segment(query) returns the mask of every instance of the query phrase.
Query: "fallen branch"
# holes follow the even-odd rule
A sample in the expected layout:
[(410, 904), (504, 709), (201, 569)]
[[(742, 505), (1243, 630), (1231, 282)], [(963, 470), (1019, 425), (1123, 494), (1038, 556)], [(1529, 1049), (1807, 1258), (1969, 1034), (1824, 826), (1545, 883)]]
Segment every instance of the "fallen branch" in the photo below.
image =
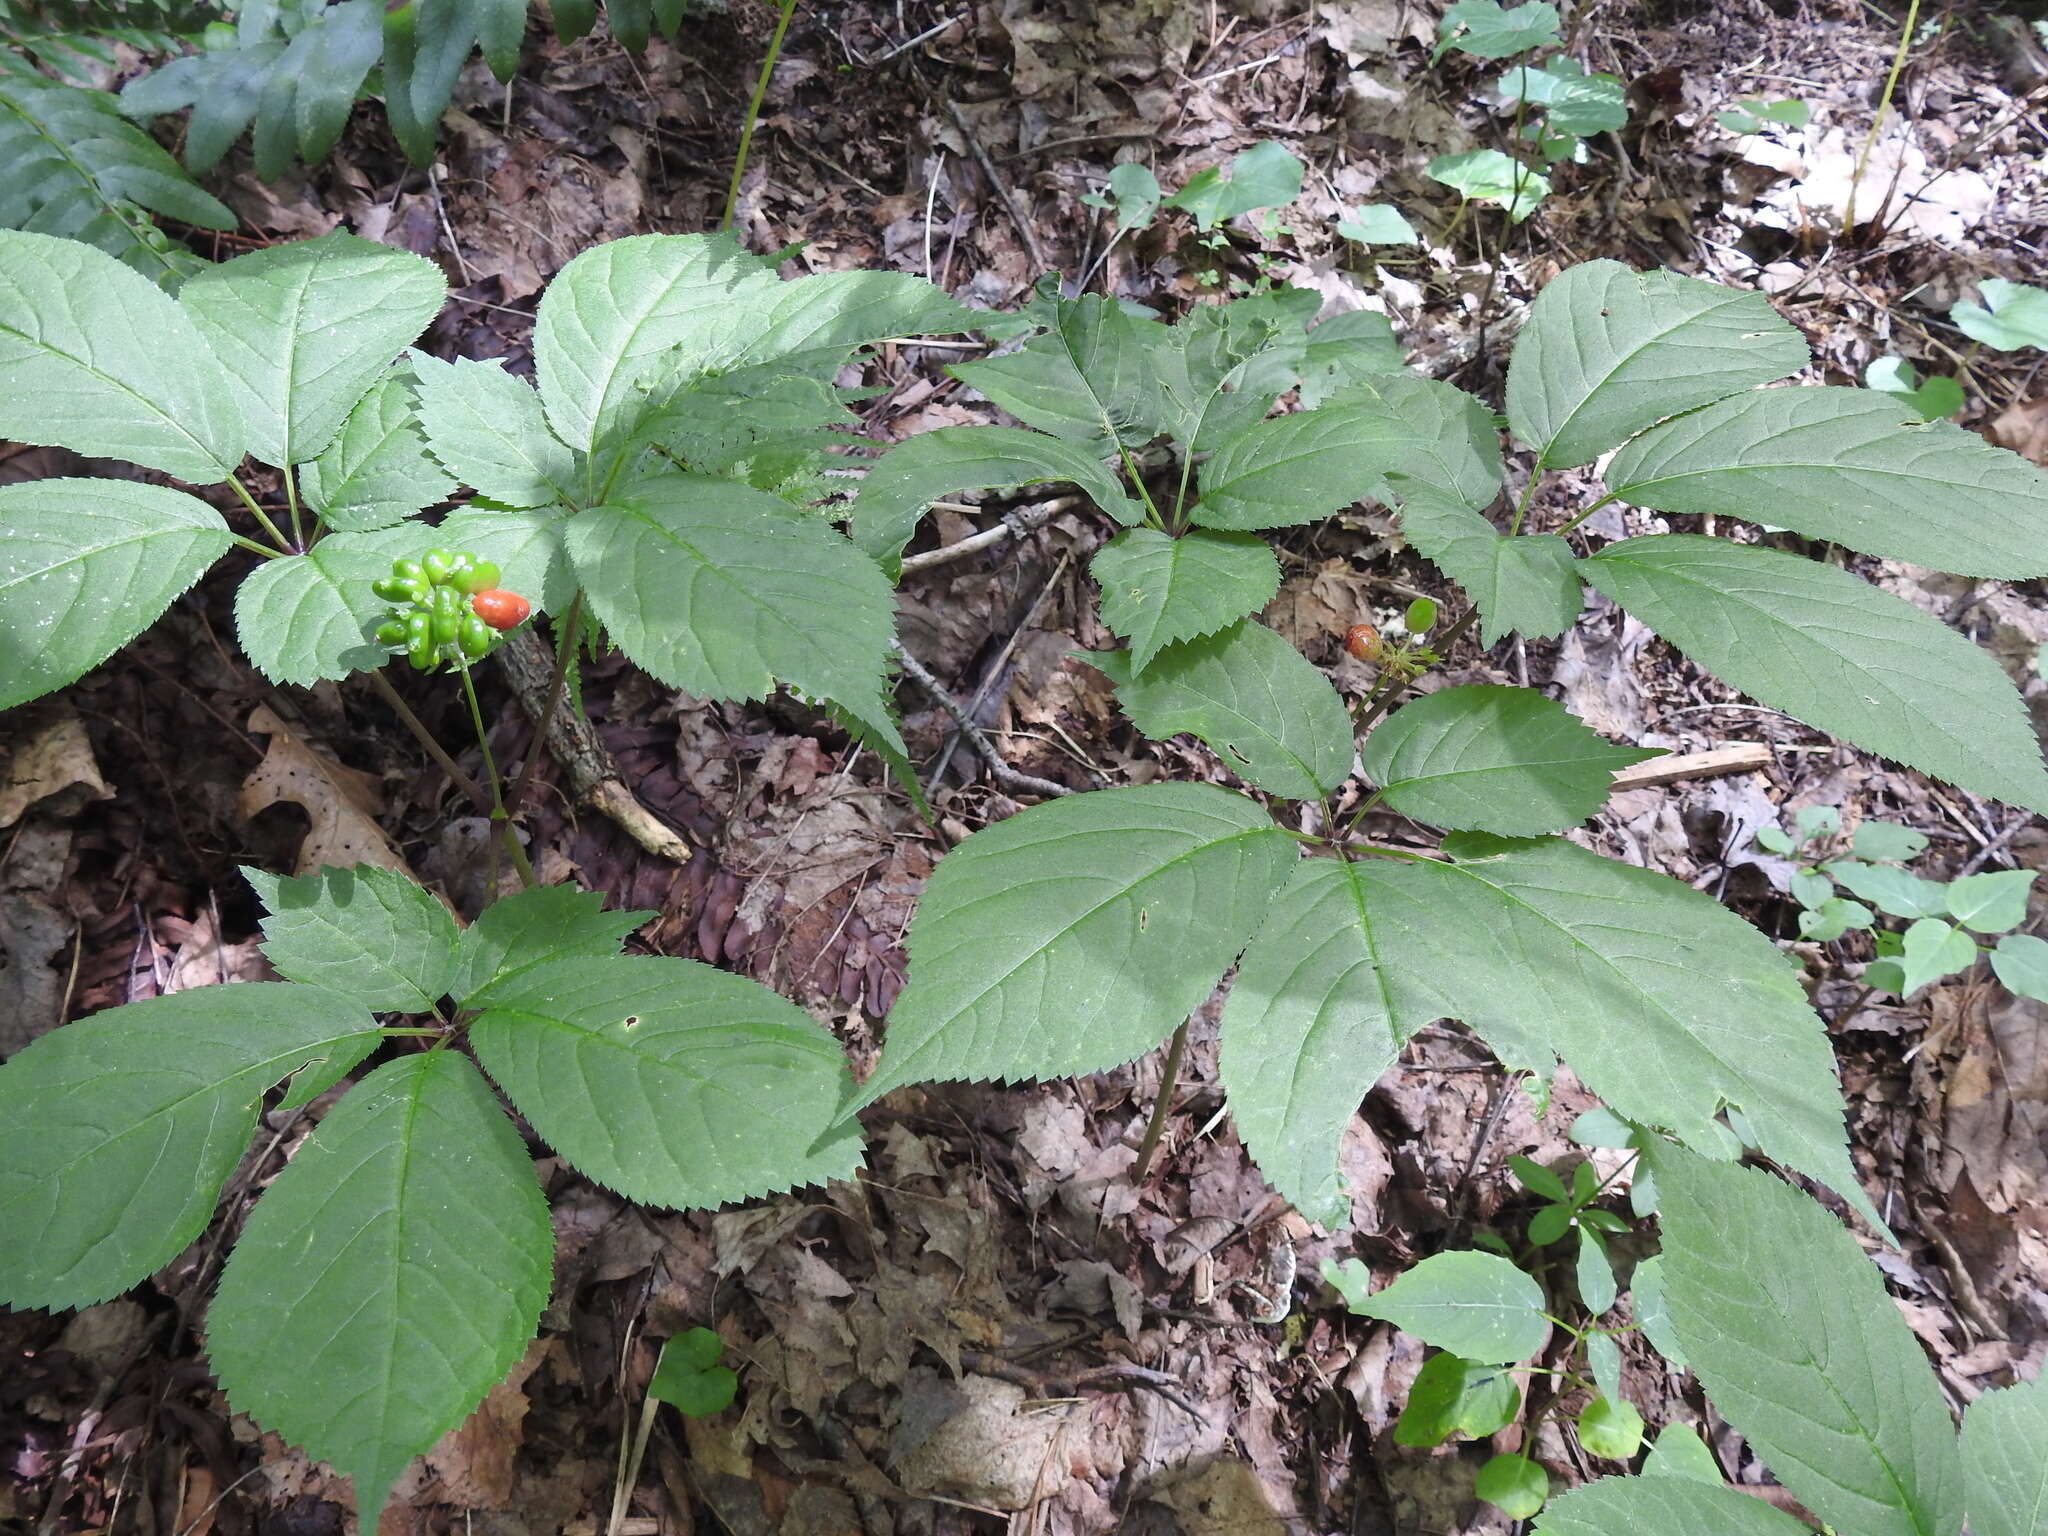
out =
[(890, 643), (905, 674), (920, 685), (956, 723), (963, 735), (988, 765), (997, 783), (1006, 789), (1026, 792), (1045, 797), (1068, 795), (1073, 792), (1068, 786), (1024, 773), (1010, 766), (965, 709), (897, 639)]

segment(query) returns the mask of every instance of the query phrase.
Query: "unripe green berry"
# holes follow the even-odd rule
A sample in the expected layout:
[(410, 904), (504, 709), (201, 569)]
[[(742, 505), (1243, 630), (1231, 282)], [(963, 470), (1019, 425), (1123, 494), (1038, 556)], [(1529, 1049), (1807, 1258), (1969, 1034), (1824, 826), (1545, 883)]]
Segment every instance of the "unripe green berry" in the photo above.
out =
[(479, 660), (488, 655), (496, 638), (493, 630), (481, 619), (472, 614), (462, 619), (458, 640), (464, 654), (470, 661)]
[(496, 587), (500, 580), (500, 569), (493, 561), (481, 560), (475, 562), (462, 572), (455, 584), (462, 593), (470, 594)]
[(428, 580), (438, 587), (448, 582), (455, 570), (455, 552), (442, 548), (432, 548), (424, 553), (421, 562)]
[(396, 618), (387, 620), (376, 629), (375, 636), (377, 643), (389, 647), (394, 647), (406, 644), (409, 637), (406, 623)]

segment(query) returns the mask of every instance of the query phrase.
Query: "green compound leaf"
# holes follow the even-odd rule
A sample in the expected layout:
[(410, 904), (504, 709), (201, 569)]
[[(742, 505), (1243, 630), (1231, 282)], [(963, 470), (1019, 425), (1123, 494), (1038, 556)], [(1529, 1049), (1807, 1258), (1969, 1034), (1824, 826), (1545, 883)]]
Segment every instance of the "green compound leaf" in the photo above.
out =
[(892, 568), (932, 502), (964, 490), (1007, 489), (1053, 482), (1072, 482), (1118, 522), (1130, 525), (1143, 521), (1143, 509), (1127, 496), (1120, 481), (1089, 451), (1044, 434), (1006, 427), (954, 427), (918, 434), (891, 448), (876, 461), (862, 485), (849, 525), (857, 546)]
[(266, 907), (263, 952), (286, 979), (348, 992), (370, 1009), (416, 1014), (431, 1012), (451, 990), (458, 934), (454, 921), (444, 905), (406, 876), (385, 868), (361, 864), (352, 868), (325, 867), (305, 877), (281, 877), (244, 866), (241, 871)]
[(430, 453), (415, 413), (412, 387), (405, 375), (393, 371), (370, 389), (351, 411), (337, 435), (317, 458), (302, 465), (298, 481), (305, 501), (330, 528), (346, 532), (370, 531), (391, 526), (451, 496), (457, 485)]
[(539, 398), (530, 384), (506, 372), (500, 360), (446, 362), (415, 353), (412, 364), (417, 374), (420, 426), (435, 457), (455, 476), (495, 502), (510, 508), (542, 507), (559, 502), (573, 503), (582, 478), (575, 453), (549, 429)]
[(1433, 1449), (1455, 1434), (1476, 1440), (1488, 1437), (1512, 1421), (1522, 1399), (1514, 1377), (1499, 1365), (1474, 1362), (1441, 1352), (1427, 1360), (1415, 1379), (1393, 1432), (1396, 1445)]
[(1494, 1254), (1468, 1250), (1442, 1253), (1424, 1259), (1385, 1288), (1361, 1299), (1348, 1300), (1352, 1312), (1386, 1321), (1430, 1345), (1469, 1360), (1489, 1364), (1504, 1364), (1527, 1359), (1541, 1348), (1550, 1331), (1541, 1287), (1508, 1259)]
[(557, 959), (580, 956), (605, 957), (619, 954), (627, 937), (659, 914), (648, 910), (606, 911), (603, 893), (583, 891), (567, 885), (533, 887), (493, 903), (462, 933), (455, 973), (447, 991), (464, 1007), (481, 1007), (488, 990), (534, 967)]
[(1129, 652), (1088, 653), (1087, 659), (1116, 683), (1118, 704), (1145, 735), (1160, 741), (1185, 731), (1200, 738), (1229, 770), (1256, 786), (1293, 799), (1318, 799), (1334, 791), (1350, 774), (1354, 753), (1349, 712), (1326, 677), (1278, 634), (1249, 618), (1211, 635), (1166, 647), (1143, 673), (1135, 673)]
[(1341, 313), (1315, 325), (1308, 334), (1301, 364), (1300, 401), (1304, 409), (1320, 408), (1335, 393), (1372, 377), (1405, 372), (1407, 350), (1399, 343), (1385, 314), (1361, 310)]
[(1764, 1152), (1824, 1183), (1871, 1214), (1847, 1158), (1841, 1099), (1828, 1040), (1797, 979), (1797, 969), (1769, 940), (1707, 896), (1667, 877), (1601, 857), (1558, 838), (1514, 842), (1461, 833), (1445, 844), (1457, 863), (1372, 861), (1360, 868), (1397, 1029), (1407, 1033), (1438, 1017), (1458, 1017), (1484, 1038), (1506, 1064), (1544, 1072), (1559, 1057), (1614, 1111), (1637, 1123), (1664, 1126), (1696, 1147), (1719, 1148), (1729, 1144), (1716, 1116), (1724, 1101), (1739, 1105)]
[(374, 1020), (361, 1003), (337, 993), (293, 984), (246, 983), (188, 990), (109, 1010), (43, 1035), (0, 1067), (0, 1223), (9, 1239), (0, 1249), (0, 1300), (17, 1308), (86, 1305), (131, 1287), (171, 1260), (206, 1227), (223, 1183), (248, 1147), (263, 1092), (286, 1077), (339, 1061), (344, 1072), (381, 1040)]
[(584, 1175), (633, 1200), (683, 1209), (713, 1207), (799, 1186), (852, 1177), (863, 1161), (858, 1125), (832, 1126), (837, 1106), (851, 1084), (838, 1043), (802, 1010), (756, 982), (692, 961), (653, 957), (581, 956), (550, 961), (510, 975), (489, 988), (470, 1036), (480, 1061), (538, 1133)]
[(306, 554), (267, 561), (244, 580), (234, 601), (238, 636), (248, 658), (273, 681), (304, 686), (380, 667), (391, 657), (369, 637), (389, 606), (372, 592), (370, 583), (389, 574), (391, 561), (398, 556), (416, 556), (432, 533), (417, 525), (403, 524), (374, 532), (339, 534), (322, 539)]
[(1947, 913), (1968, 928), (1981, 934), (2000, 934), (2017, 927), (2026, 917), (2030, 892), (2039, 875), (2034, 870), (1996, 871), (1962, 877), (1947, 884), (1945, 896)]
[(1166, 784), (1078, 794), (1038, 805), (973, 835), (942, 859), (926, 888), (908, 937), (910, 978), (890, 1013), (881, 1060), (848, 1105), (848, 1113), (905, 1084), (925, 1081), (1048, 1078), (1105, 1070), (1150, 1050), (1207, 998), (1260, 921), (1296, 861), (1296, 844), (1251, 800), (1208, 785)]
[(1844, 1227), (1822, 1207), (1766, 1173), (1659, 1148), (1652, 1162), (1662, 1197), (1666, 1299), (1687, 1359), (1717, 1409), (1803, 1504), (1837, 1528), (1864, 1536), (1953, 1536), (1962, 1522), (1963, 1481), (1953, 1428), (1936, 1377), (1873, 1266)]
[(1177, 539), (1150, 528), (1131, 528), (1117, 535), (1096, 554), (1089, 568), (1101, 590), (1102, 617), (1112, 630), (1130, 641), (1130, 666), (1141, 673), (1165, 645), (1209, 634), (1263, 608), (1278, 591), (1279, 565), (1269, 543), (1249, 535), (1196, 529)]
[(890, 722), (883, 687), (884, 657), (895, 626), (891, 585), (874, 563), (823, 521), (767, 493), (714, 477), (671, 472), (641, 480), (607, 503), (569, 520), (566, 546), (596, 615), (629, 658), (672, 687), (718, 699), (764, 699), (779, 681), (847, 706), (899, 752), (904, 745)]
[(1641, 1536), (1648, 1531), (1663, 1536), (1812, 1536), (1804, 1524), (1750, 1495), (1731, 1488), (1704, 1485), (1694, 1479), (1670, 1475), (1636, 1477), (1610, 1477), (1580, 1486), (1551, 1503), (1538, 1517), (1533, 1536)]
[(1429, 487), (1411, 485), (1402, 489), (1401, 527), (1412, 546), (1462, 587), (1480, 611), (1482, 642), (1490, 646), (1513, 632), (1532, 639), (1553, 638), (1572, 626), (1584, 604), (1583, 586), (1572, 547), (1558, 535), (1503, 536), (1483, 515)]
[(2041, 1452), (2048, 1443), (2048, 1378), (2037, 1378), (2033, 1383), (1985, 1392), (1970, 1405), (1964, 1417), (1960, 1443), (1965, 1482), (1965, 1499), (1972, 1536), (2044, 1536), (2048, 1531), (2048, 1457)]
[(1745, 693), (1868, 750), (1970, 789), (2037, 811), (2048, 811), (2048, 775), (2019, 697), (1996, 660), (1931, 616), (1837, 568), (1773, 550), (1696, 536), (1660, 535), (1622, 541), (1579, 563), (1591, 583), (1703, 666)]
[(1984, 303), (1958, 302), (1951, 310), (1951, 320), (1970, 338), (1998, 351), (2048, 347), (2048, 290), (1994, 277), (1981, 280), (1978, 285)]
[(1841, 386), (1748, 392), (1654, 428), (1621, 449), (1608, 467), (1606, 480), (1619, 500), (1663, 511), (1764, 521), (1868, 553), (1966, 575), (2018, 579), (2048, 574), (2048, 543), (2040, 532), (2048, 517), (2048, 472), (1946, 421), (1924, 422), (1914, 406), (1879, 392)]
[(1445, 12), (1439, 26), (1439, 41), (1432, 55), (1433, 64), (1452, 48), (1476, 57), (1492, 59), (1508, 57), (1555, 42), (1559, 34), (1559, 12), (1542, 0), (1528, 0), (1508, 10), (1494, 0), (1459, 0)]
[(351, 1476), (363, 1526), (373, 1527), (391, 1486), (411, 1460), (465, 1419), (532, 1341), (549, 1291), (554, 1244), (545, 1200), (520, 1137), (471, 1061), (453, 1050), (412, 1053), (375, 1069), (339, 1102), (259, 1200), (228, 1264), (207, 1318), (209, 1360), (232, 1405)]
[(227, 480), (244, 455), (249, 433), (220, 365), (188, 313), (146, 278), (90, 245), (22, 231), (0, 230), (0, 437), (67, 448), (86, 456), (126, 459), (197, 485)]
[(1265, 416), (1278, 398), (1309, 369), (1304, 326), (1315, 310), (1317, 299), (1298, 290), (1278, 289), (1216, 305), (1199, 305), (1168, 333), (1169, 345), (1155, 353), (1161, 373), (1166, 429), (1184, 446), (1203, 453)]
[(1346, 1224), (1352, 1206), (1339, 1172), (1341, 1140), (1364, 1096), (1398, 1056), (1401, 1042), (1378, 963), (1374, 929), (1360, 864), (1330, 859), (1299, 861), (1244, 954), (1223, 1011), (1218, 1071), (1237, 1131), (1265, 1179), (1307, 1216), (1334, 1231)]
[(1998, 943), (1990, 957), (1992, 968), (1999, 981), (2011, 992), (2043, 1002), (2048, 1002), (2048, 941), (2031, 935), (2007, 934)]
[(1012, 352), (983, 361), (954, 364), (948, 371), (1030, 427), (1073, 443), (1096, 456), (1112, 453), (1117, 445), (1139, 447), (1162, 431), (1167, 408), (1161, 393), (1161, 357), (1170, 347), (1168, 328), (1156, 321), (1132, 319), (1115, 300), (1090, 294), (1074, 301), (1059, 301), (1052, 317), (1052, 328)]
[(178, 300), (209, 340), (250, 427), (250, 451), (265, 463), (281, 466), (316, 457), (332, 440), (355, 405), (437, 314), (446, 296), (446, 281), (433, 263), (402, 250), (340, 232), (263, 249), (202, 270), (186, 282)]
[(1536, 298), (1513, 352), (1505, 397), (1513, 435), (1539, 451), (1539, 465), (1555, 468), (1582, 465), (1662, 419), (1787, 376), (1809, 361), (1802, 334), (1777, 316), (1765, 296), (1663, 271), (1640, 273), (1605, 259), (1574, 266), (1553, 279)]
[(578, 581), (565, 546), (564, 531), (574, 513), (561, 505), (531, 510), (496, 510), (474, 505), (446, 516), (433, 533), (444, 546), (467, 551), (500, 566), (500, 587), (526, 596), (538, 612), (563, 613), (574, 598)]
[(1488, 201), (1501, 205), (1512, 223), (1524, 221), (1553, 190), (1548, 177), (1501, 151), (1489, 148), (1442, 156), (1431, 161), (1426, 170), (1427, 176), (1455, 190), (1464, 198)]
[(192, 496), (166, 488), (123, 480), (62, 478), (30, 481), (0, 487), (0, 709), (10, 708), (76, 680), (154, 622), (231, 544), (228, 527), (218, 513)]
[(1662, 754), (1608, 743), (1556, 703), (1531, 689), (1486, 685), (1445, 687), (1397, 709), (1372, 732), (1363, 749), (1363, 771), (1382, 788), (1382, 802), (1400, 813), (1446, 830), (1479, 830), (1513, 837), (1558, 832), (1585, 821), (1607, 800), (1614, 771)]
[(1611, 1460), (1627, 1460), (1635, 1455), (1641, 1444), (1644, 1426), (1640, 1413), (1629, 1402), (1603, 1397), (1594, 1398), (1581, 1413), (1577, 1425), (1581, 1445), (1589, 1454)]

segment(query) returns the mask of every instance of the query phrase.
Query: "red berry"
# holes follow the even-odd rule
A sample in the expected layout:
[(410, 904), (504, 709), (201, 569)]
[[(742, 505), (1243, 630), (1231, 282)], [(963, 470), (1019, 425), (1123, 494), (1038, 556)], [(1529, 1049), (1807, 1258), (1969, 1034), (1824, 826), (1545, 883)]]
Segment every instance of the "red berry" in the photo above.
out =
[(471, 610), (494, 630), (501, 632), (511, 629), (526, 619), (531, 611), (529, 602), (517, 594), (503, 589), (493, 588), (470, 595)]
[(1381, 654), (1381, 639), (1375, 628), (1369, 624), (1356, 624), (1347, 631), (1344, 642), (1346, 651), (1356, 659), (1369, 662), (1377, 661)]

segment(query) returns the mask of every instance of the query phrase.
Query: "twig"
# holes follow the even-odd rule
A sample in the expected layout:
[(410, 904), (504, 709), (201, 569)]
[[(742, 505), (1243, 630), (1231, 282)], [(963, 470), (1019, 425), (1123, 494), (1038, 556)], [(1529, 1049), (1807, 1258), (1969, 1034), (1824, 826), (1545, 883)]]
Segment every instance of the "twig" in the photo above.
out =
[(864, 68), (873, 68), (890, 61), (912, 48), (937, 36), (965, 19), (968, 13), (963, 12), (943, 20), (920, 33), (901, 42), (872, 58), (864, 59), (854, 54), (855, 62)]
[(1141, 1182), (1162, 1135), (1171, 1104), (1187, 1042), (1189, 1021), (1183, 1020), (1172, 1036), (1153, 1110), (1129, 1176), (1129, 1183), (1135, 1187)]
[[(977, 717), (1001, 678), (1023, 634), (1034, 622), (1047, 597), (1063, 578), (1071, 559), (1071, 552), (1066, 552), (1018, 624), (1014, 626), (1004, 646), (986, 669), (984, 680), (967, 706), (970, 717)], [(931, 779), (935, 786), (941, 783), (960, 740), (960, 734), (957, 730), (948, 740), (932, 770)]]
[(1050, 270), (1050, 265), (1038, 241), (1033, 227), (1010, 187), (967, 121), (958, 104), (948, 99), (947, 106), (954, 123), (983, 173), (1007, 211), (1033, 264), (1033, 271), (1038, 274)]
[(1009, 539), (1022, 538), (1042, 527), (1060, 513), (1084, 504), (1085, 497), (1067, 494), (1045, 502), (1004, 512), (998, 525), (938, 549), (903, 558), (900, 569), (904, 576), (953, 562)]
[(1047, 797), (1064, 796), (1073, 792), (1068, 786), (1021, 772), (1008, 764), (966, 710), (899, 641), (892, 640), (891, 645), (904, 672), (922, 687), (958, 725), (962, 733), (988, 765), (996, 782), (1007, 790), (1018, 790)]

